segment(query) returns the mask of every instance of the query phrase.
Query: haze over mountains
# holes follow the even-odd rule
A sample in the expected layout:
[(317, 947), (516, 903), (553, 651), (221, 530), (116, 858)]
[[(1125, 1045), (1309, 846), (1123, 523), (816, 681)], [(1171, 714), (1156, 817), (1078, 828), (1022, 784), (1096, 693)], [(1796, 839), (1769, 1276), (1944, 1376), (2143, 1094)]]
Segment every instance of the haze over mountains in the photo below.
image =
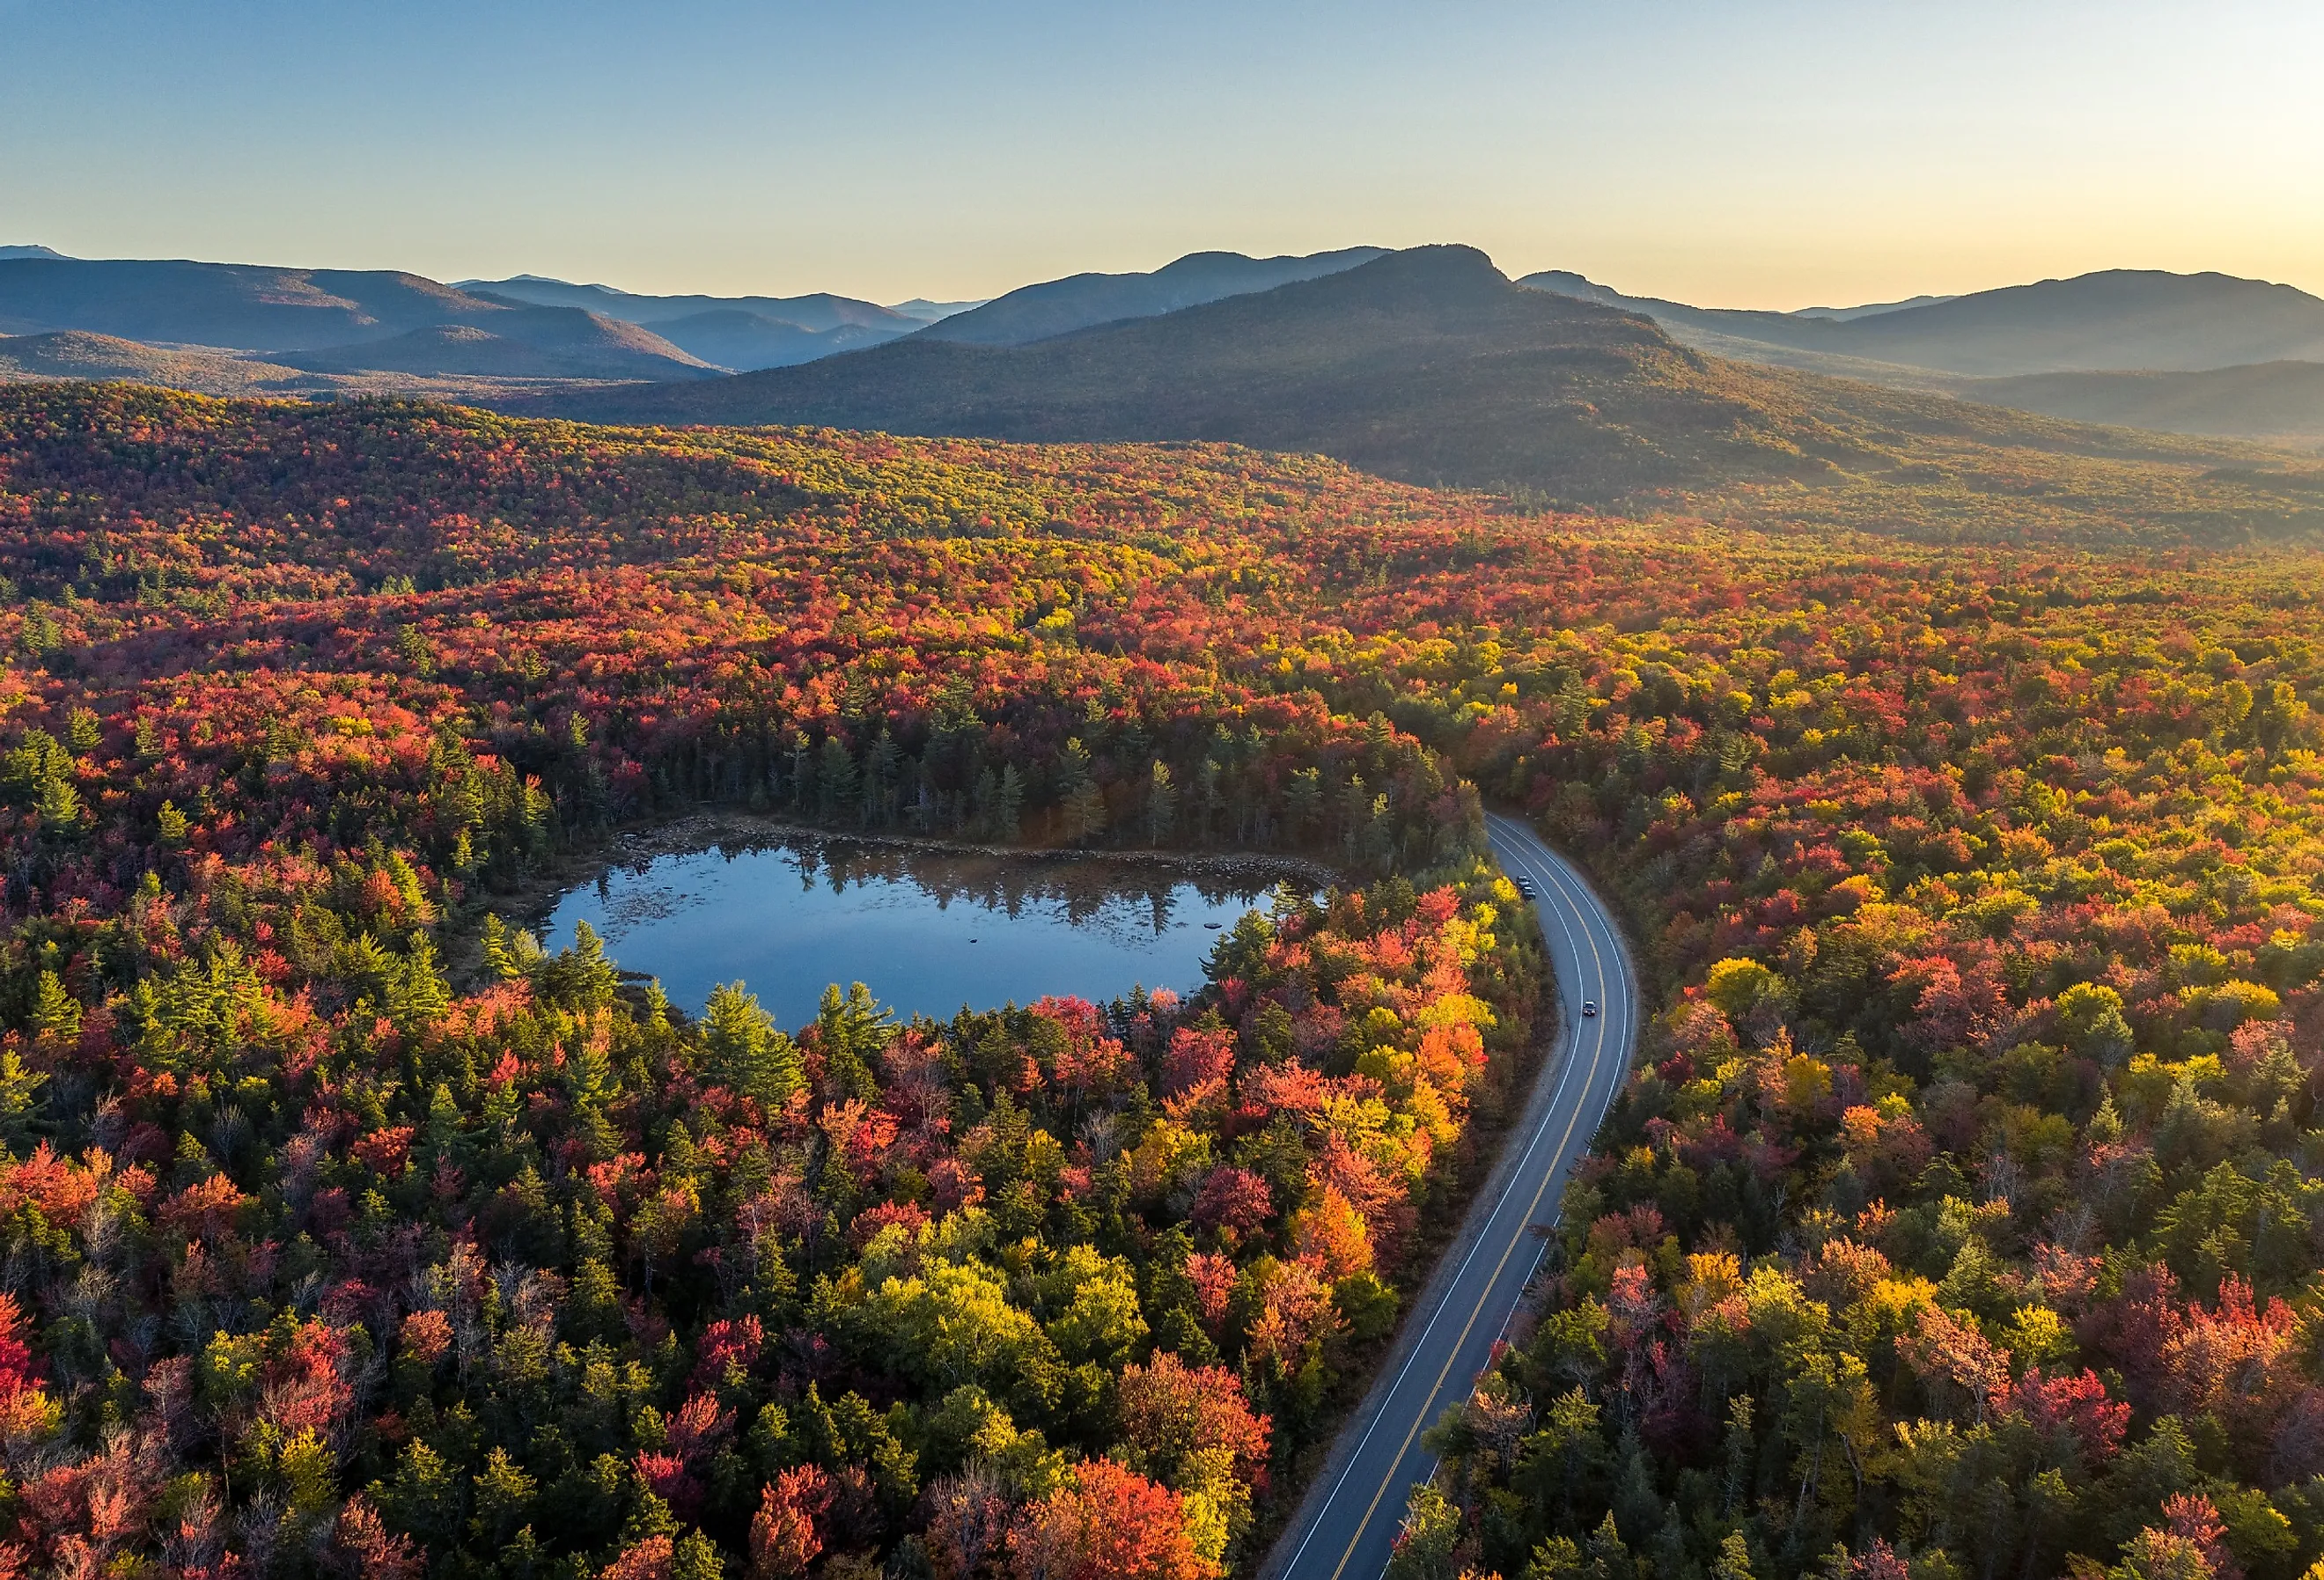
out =
[(173, 261), (96, 261), (27, 258), (0, 263), (0, 331), (15, 334), (78, 329), (161, 344), (192, 344), (259, 351), (301, 350), (381, 338), (438, 323), (479, 323), (506, 314), (511, 308), (415, 275), (390, 271), (303, 270)]
[(439, 375), (590, 380), (621, 376), (622, 368), (635, 369), (631, 377), (652, 380), (715, 376), (719, 370), (641, 327), (566, 308), (538, 307), (512, 310), (480, 325), (456, 322), (432, 325), (379, 340), (317, 350), (275, 354), (272, 360), (303, 370), (329, 373), (390, 372)]
[(906, 311), (826, 293), (796, 298), (651, 297), (530, 277), (450, 285), (403, 272), (295, 269), (193, 262), (68, 259), (43, 246), (0, 248), (0, 377), (71, 376), (57, 370), (82, 366), (215, 393), (327, 394), (401, 388), (416, 393), (481, 396), (515, 383), (687, 379), (803, 361), (910, 333), (962, 304), (915, 303)]
[(853, 326), (905, 334), (930, 320), (864, 300), (822, 292), (785, 299), (761, 296), (651, 295), (629, 292), (601, 284), (576, 284), (536, 275), (520, 275), (499, 281), (466, 280), (456, 282), (457, 289), (538, 305), (578, 308), (642, 326), (671, 321), (709, 310), (742, 310), (816, 332)]
[[(447, 284), (407, 273), (65, 258), (42, 246), (0, 247), (0, 380), (120, 377), (222, 394), (411, 394), (605, 419), (694, 422), (800, 421), (1019, 438), (1228, 438), (1323, 450), (1403, 477), (1520, 485), (1581, 499), (1616, 486), (1675, 485), (1728, 465), (1771, 476), (1822, 450), (1767, 418), (1814, 390), (1815, 421), (1841, 430), (1882, 402), (1861, 384), (2073, 420), (2314, 447), (2324, 442), (2324, 301), (2292, 288), (2220, 275), (2118, 271), (1958, 296), (1776, 312), (1719, 310), (1625, 294), (1572, 273), (1547, 270), (1511, 283), (1472, 250), (1354, 247), (1298, 257), (1195, 253), (1148, 273), (1081, 274), (1026, 286), (987, 302), (876, 303), (827, 292), (791, 297), (644, 294), (527, 274)], [(1763, 376), (1771, 367), (1828, 377), (1779, 391)]]
[(1519, 283), (1640, 311), (1660, 322), (1804, 351), (1983, 376), (2112, 369), (2203, 370), (2273, 359), (2324, 357), (2324, 300), (2292, 288), (2215, 273), (2190, 275), (2121, 269), (1947, 299), (1854, 310), (1843, 318), (1826, 309), (1788, 313), (1699, 309), (1658, 300), (1628, 297), (1560, 271), (1527, 275)]
[(741, 372), (790, 365), (884, 342), (916, 331), (944, 314), (945, 304), (918, 303), (917, 312), (825, 292), (786, 298), (691, 295), (659, 296), (629, 292), (601, 284), (576, 284), (540, 276), (518, 275), (502, 281), (462, 281), (457, 288), (496, 299), (584, 310), (650, 329), (702, 361)]
[(1794, 314), (1703, 309), (1657, 299), (1631, 297), (1564, 271), (1524, 276), (1520, 284), (1642, 313), (1686, 343), (1713, 354), (1956, 394), (2084, 420), (2121, 421), (2179, 431), (2269, 438), (2324, 439), (2312, 389), (2324, 374), (2324, 300), (2294, 288), (2219, 274), (2119, 270), (1975, 293), (1850, 310), (1810, 309)]
[[(1378, 247), (1263, 260), (1221, 253), (1194, 254), (1151, 274), (1084, 275), (1025, 288), (996, 302), (914, 300), (892, 307), (825, 292), (790, 297), (644, 294), (527, 274), (447, 284), (402, 272), (313, 270), (189, 262), (69, 259), (42, 245), (0, 247), (0, 337), (34, 339), (0, 348), (0, 377), (73, 376), (56, 370), (81, 366), (218, 393), (372, 393), (406, 379), (411, 393), (482, 398), (532, 383), (680, 380), (801, 364), (945, 326), (948, 337), (1011, 345), (1107, 320), (1145, 317), (1351, 266), (1380, 254)], [(68, 345), (38, 341), (56, 333), (84, 337)]]
[(2307, 448), (2324, 439), (2324, 362), (2284, 360), (2189, 373), (2126, 371), (2042, 374), (1977, 383), (1962, 393), (1999, 404), (2081, 420), (2172, 432), (2273, 439)]
[(585, 309), (647, 327), (701, 358), (741, 372), (795, 365), (916, 334), (933, 339), (986, 345), (1024, 345), (1100, 323), (1150, 317), (1352, 268), (1381, 255), (1386, 248), (1358, 247), (1309, 255), (1256, 259), (1227, 252), (1194, 253), (1152, 273), (1084, 273), (1019, 288), (989, 302), (915, 302), (890, 308), (825, 294), (787, 299), (649, 296), (523, 275), (503, 281), (466, 281), (459, 287), (498, 297)]
[[(511, 399), (508, 409), (598, 421), (686, 425), (796, 424), (1033, 441), (1229, 440), (1266, 449), (1319, 452), (1393, 479), (1507, 489), (1576, 504), (1650, 507), (1736, 486), (1836, 491), (1858, 501), (1943, 483), (1968, 513), (1980, 490), (2015, 486), (1995, 456), (2008, 450), (2183, 463), (2207, 454), (2192, 442), (2068, 424), (1980, 404), (1702, 356), (1642, 315), (1514, 284), (1473, 248), (1440, 245), (1386, 254), (1350, 270), (1145, 319), (1103, 323), (1019, 346), (964, 344), (924, 334), (844, 357), (692, 384), (630, 385)], [(1987, 475), (1965, 484), (1961, 464)]]
[(914, 300), (891, 307), (827, 292), (788, 297), (645, 294), (528, 274), (447, 284), (401, 272), (292, 269), (185, 261), (72, 260), (38, 245), (0, 248), (0, 338), (65, 334), (102, 338), (0, 349), (0, 377), (69, 376), (54, 369), (85, 365), (215, 393), (345, 393), (348, 377), (390, 375), (431, 382), (413, 393), (498, 394), (512, 382), (678, 380), (806, 363), (922, 332), (990, 344), (1017, 344), (1107, 320), (1148, 316), (1352, 266), (1380, 254), (1381, 248), (1356, 248), (1307, 257), (1251, 259), (1223, 252), (1194, 254), (1149, 274), (1083, 275), (1023, 288), (995, 302)]
[[(297, 380), (298, 373), (392, 373), (427, 378), (663, 380), (714, 376), (718, 369), (646, 330), (573, 307), (541, 307), (471, 292), (399, 271), (306, 270), (198, 263), (17, 258), (0, 262), (0, 336), (96, 335), (118, 343), (108, 354), (116, 361), (135, 361), (129, 344), (164, 352), (202, 351), (262, 364), (295, 392), (329, 390)], [(39, 359), (47, 351), (0, 339), (0, 360)], [(154, 372), (210, 366), (200, 357), (193, 362), (154, 360)]]

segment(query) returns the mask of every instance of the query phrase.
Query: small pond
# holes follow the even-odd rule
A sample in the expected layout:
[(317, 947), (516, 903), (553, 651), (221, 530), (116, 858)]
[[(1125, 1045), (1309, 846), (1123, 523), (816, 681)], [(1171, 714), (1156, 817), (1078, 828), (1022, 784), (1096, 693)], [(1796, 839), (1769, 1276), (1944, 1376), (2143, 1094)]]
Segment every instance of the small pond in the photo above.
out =
[(1229, 866), (1183, 866), (1157, 862), (954, 852), (801, 836), (775, 844), (740, 845), (654, 856), (616, 867), (562, 897), (547, 923), (549, 947), (567, 946), (583, 920), (602, 935), (606, 954), (624, 971), (657, 977), (675, 1005), (696, 1013), (716, 984), (742, 979), (779, 1024), (791, 1029), (813, 1021), (825, 985), (862, 980), (896, 1012), (947, 1018), (958, 1011), (1067, 993), (1102, 1003), (1141, 986), (1186, 991), (1202, 985), (1204, 962), (1222, 935), (1250, 908), (1268, 909), (1276, 882), (1293, 874), (1263, 861)]

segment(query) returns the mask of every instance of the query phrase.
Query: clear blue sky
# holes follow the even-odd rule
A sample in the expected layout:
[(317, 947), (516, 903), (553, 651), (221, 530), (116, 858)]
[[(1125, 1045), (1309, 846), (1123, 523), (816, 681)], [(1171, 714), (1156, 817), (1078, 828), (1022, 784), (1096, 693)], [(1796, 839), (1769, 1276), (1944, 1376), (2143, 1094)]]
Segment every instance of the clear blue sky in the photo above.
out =
[(1147, 268), (1197, 247), (1265, 253), (1458, 239), (1485, 247), (1508, 272), (1570, 267), (1625, 288), (1720, 305), (1796, 306), (1976, 288), (2112, 265), (2221, 269), (2324, 290), (2324, 5), (2312, 0), (1766, 3), (1240, 0), (1234, 4), (858, 1), (850, 5), (398, 0), (0, 0), (0, 242), (43, 242), (72, 254), (409, 268), (443, 279), (529, 271), (645, 289), (970, 297), (1077, 270)]

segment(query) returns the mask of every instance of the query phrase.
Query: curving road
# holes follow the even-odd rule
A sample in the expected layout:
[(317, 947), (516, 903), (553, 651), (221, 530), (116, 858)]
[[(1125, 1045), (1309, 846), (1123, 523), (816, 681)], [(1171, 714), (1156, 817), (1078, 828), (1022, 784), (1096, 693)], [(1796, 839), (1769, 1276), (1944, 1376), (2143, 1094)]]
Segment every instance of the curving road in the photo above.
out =
[[(1588, 1147), (1628, 1070), (1638, 1034), (1636, 980), (1617, 926), (1580, 871), (1516, 818), (1488, 817), (1492, 849), (1510, 878), (1529, 877), (1555, 978), (1565, 1031), (1558, 1056), (1544, 1063), (1522, 1126), (1512, 1132), (1496, 1171), (1476, 1197), (1462, 1232), (1423, 1290), (1378, 1381), (1345, 1427), (1324, 1470), (1261, 1572), (1271, 1580), (1377, 1580), (1386, 1566), (1412, 1485), (1429, 1477), (1435, 1462), (1419, 1438), (1447, 1407), (1465, 1400), (1501, 1337), (1547, 1244), (1534, 1226), (1553, 1223), (1569, 1169)], [(1579, 1014), (1585, 1000), (1599, 1006), (1596, 1017)]]

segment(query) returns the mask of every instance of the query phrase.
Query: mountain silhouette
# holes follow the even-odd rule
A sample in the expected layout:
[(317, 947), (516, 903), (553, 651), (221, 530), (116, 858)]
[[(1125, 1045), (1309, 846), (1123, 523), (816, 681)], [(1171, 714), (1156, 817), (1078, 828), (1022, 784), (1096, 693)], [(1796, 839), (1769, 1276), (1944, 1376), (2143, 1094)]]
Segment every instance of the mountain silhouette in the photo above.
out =
[(500, 400), (507, 409), (618, 423), (792, 424), (1037, 441), (1229, 440), (1271, 450), (1319, 452), (1400, 480), (1533, 490), (1557, 500), (1595, 504), (1737, 481), (1816, 481), (1844, 468), (1883, 473), (1896, 465), (1887, 441), (1899, 431), (2105, 450), (2136, 441), (2062, 428), (1974, 403), (1725, 361), (1681, 346), (1647, 317), (1515, 285), (1473, 248), (1439, 245), (1394, 253), (1344, 272), (1155, 317), (1095, 327), (1019, 346), (968, 346), (919, 336), (795, 367), (678, 385), (629, 385)]
[(1158, 270), (1143, 273), (1084, 273), (1022, 287), (973, 310), (947, 318), (919, 333), (925, 338), (991, 346), (1023, 345), (1095, 325), (1149, 317), (1345, 271), (1382, 256), (1383, 248), (1358, 247), (1309, 255), (1255, 259), (1236, 253), (1213, 252), (1188, 254)]

